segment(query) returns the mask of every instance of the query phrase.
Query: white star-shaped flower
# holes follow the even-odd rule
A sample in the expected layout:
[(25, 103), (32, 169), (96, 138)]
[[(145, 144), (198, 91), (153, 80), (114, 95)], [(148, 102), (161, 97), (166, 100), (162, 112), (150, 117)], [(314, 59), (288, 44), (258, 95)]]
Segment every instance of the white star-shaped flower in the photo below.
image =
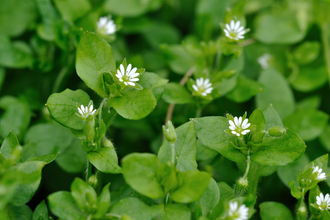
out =
[(238, 119), (235, 115), (234, 120), (235, 121), (229, 120), (229, 125), (230, 123), (229, 129), (230, 129), (232, 134), (239, 136), (242, 135), (246, 135), (246, 134), (251, 131), (247, 129), (252, 124), (248, 123), (247, 117), (242, 123), (242, 119), (241, 115)]
[(270, 64), (270, 61), (272, 57), (270, 54), (266, 53), (264, 54), (260, 57), (257, 60), (260, 65), (261, 65), (262, 69), (266, 69), (269, 68)]
[(328, 194), (327, 194), (324, 196), (321, 192), (319, 196), (316, 196), (316, 204), (317, 204), (319, 209), (323, 211), (324, 210), (329, 210), (330, 208), (330, 195)]
[(246, 32), (243, 26), (240, 26), (240, 21), (237, 21), (231, 20), (230, 24), (225, 24), (225, 28), (226, 27), (224, 30), (226, 37), (230, 38), (230, 39), (238, 41), (238, 40), (243, 39), (244, 39), (244, 35)]
[(203, 96), (207, 96), (206, 95), (211, 93), (213, 89), (212, 84), (208, 78), (204, 79), (203, 77), (200, 78), (196, 80), (196, 86), (194, 83), (192, 86), (194, 90), (198, 93)]
[(97, 23), (97, 30), (100, 34), (107, 35), (114, 34), (116, 31), (116, 25), (113, 20), (108, 18), (109, 17), (100, 17), (98, 22)]
[(88, 107), (87, 105), (86, 107), (83, 105), (82, 104), (79, 108), (78, 106), (78, 110), (79, 114), (76, 114), (80, 117), (84, 119), (86, 119), (89, 115), (90, 117), (90, 115), (94, 117), (95, 113), (96, 113), (96, 109), (93, 110), (93, 106), (92, 104)]
[(316, 180), (320, 180), (321, 181), (326, 179), (326, 175), (323, 171), (322, 173), (322, 168), (320, 168), (317, 166), (313, 168), (313, 170), (312, 174), (317, 173)]
[(229, 205), (229, 209), (228, 213), (232, 220), (247, 220), (248, 218), (248, 214), (249, 208), (244, 204), (243, 204), (239, 207), (238, 208), (238, 204), (235, 200), (235, 202), (230, 202)]
[(132, 70), (132, 65), (130, 64), (128, 65), (126, 71), (125, 69), (123, 65), (124, 64), (120, 64), (120, 70), (117, 70), (117, 74), (115, 75), (119, 80), (119, 81), (124, 83), (127, 87), (128, 85), (132, 86), (135, 86), (135, 83), (133, 82), (139, 81), (139, 78), (135, 78), (140, 74), (136, 72), (137, 70), (137, 68), (135, 66)]

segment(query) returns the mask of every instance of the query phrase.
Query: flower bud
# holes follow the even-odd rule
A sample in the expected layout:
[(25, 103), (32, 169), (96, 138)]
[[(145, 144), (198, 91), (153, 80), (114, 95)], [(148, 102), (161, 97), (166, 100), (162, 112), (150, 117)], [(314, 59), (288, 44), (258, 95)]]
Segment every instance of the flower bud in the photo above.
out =
[(108, 147), (114, 149), (114, 146), (112, 142), (106, 138), (104, 138), (102, 143), (103, 147)]
[(174, 144), (177, 138), (177, 137), (174, 126), (173, 125), (171, 121), (168, 121), (166, 127), (164, 126), (162, 127), (164, 135), (166, 140), (172, 144)]
[(272, 136), (276, 137), (280, 136), (286, 132), (286, 129), (285, 129), (281, 127), (276, 126), (271, 128), (268, 130), (269, 135)]
[(98, 180), (96, 176), (94, 175), (93, 175), (89, 177), (88, 180), (88, 184), (95, 188), (98, 182)]
[(234, 192), (236, 197), (237, 197), (245, 193), (248, 188), (248, 181), (246, 177), (242, 177), (238, 179), (235, 185), (234, 190), (235, 190)]

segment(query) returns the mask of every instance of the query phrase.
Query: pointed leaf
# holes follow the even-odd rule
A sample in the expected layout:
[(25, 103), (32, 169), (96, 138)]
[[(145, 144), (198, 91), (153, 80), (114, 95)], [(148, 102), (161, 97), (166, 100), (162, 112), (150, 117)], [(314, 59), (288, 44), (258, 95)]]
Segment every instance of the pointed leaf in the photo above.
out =
[(121, 173), (122, 171), (118, 164), (118, 160), (116, 152), (113, 148), (108, 147), (104, 147), (96, 151), (91, 151), (87, 153), (87, 158), (96, 168), (102, 172), (107, 173)]

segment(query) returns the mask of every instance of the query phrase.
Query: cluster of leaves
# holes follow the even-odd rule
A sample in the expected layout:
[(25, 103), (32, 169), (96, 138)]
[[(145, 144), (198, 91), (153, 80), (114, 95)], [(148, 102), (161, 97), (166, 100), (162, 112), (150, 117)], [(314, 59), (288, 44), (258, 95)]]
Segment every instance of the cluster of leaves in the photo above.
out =
[[(330, 33), (329, 0), (282, 0), (96, 0), (5, 0), (0, 3), (0, 86), (2, 93), (0, 100), (1, 115), (0, 120), (0, 219), (46, 220), (52, 218), (79, 220), (104, 219), (141, 220), (166, 219), (191, 220), (233, 219), (233, 204), (246, 209), (246, 218), (267, 220), (274, 219), (308, 219), (330, 219), (329, 211), (320, 209), (316, 198), (322, 192), (329, 192), (330, 180), (320, 183), (315, 167), (329, 173), (327, 153), (330, 149), (330, 131), (327, 100), (329, 91), (326, 85), (330, 75)], [(251, 123), (248, 134), (237, 136), (231, 132), (229, 121), (240, 115)], [(244, 28), (244, 39), (236, 40), (226, 35), (223, 31), (231, 21), (239, 21)], [(107, 35), (98, 29), (97, 22), (101, 16), (113, 17), (116, 33)], [(131, 65), (136, 68), (137, 78), (133, 85), (126, 85), (116, 74)], [(196, 90), (197, 79), (208, 79), (212, 89), (205, 95)], [(91, 112), (83, 116), (78, 112), (81, 107)], [(161, 133), (162, 123), (172, 120), (176, 128), (170, 122)], [(299, 203), (294, 208), (295, 198)]]

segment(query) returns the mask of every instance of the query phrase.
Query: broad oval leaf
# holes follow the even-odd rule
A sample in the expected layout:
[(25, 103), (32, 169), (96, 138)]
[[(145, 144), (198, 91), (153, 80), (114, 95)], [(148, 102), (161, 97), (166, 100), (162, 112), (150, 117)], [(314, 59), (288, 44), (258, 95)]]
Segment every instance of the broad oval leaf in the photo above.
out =
[(166, 85), (164, 91), (162, 98), (162, 99), (168, 103), (178, 104), (182, 104), (193, 103), (194, 101), (192, 95), (188, 92), (186, 88), (177, 83), (175, 83), (171, 82)]
[(260, 216), (262, 220), (270, 220), (279, 219), (292, 220), (294, 219), (291, 213), (290, 209), (289, 209), (284, 205), (280, 203), (276, 202), (264, 202), (259, 205), (260, 211)]
[(102, 172), (107, 173), (112, 173), (116, 174), (117, 173), (121, 173), (122, 171), (118, 164), (118, 160), (116, 152), (114, 148), (106, 147), (104, 147), (96, 151), (91, 151), (87, 153), (87, 158), (96, 168)]
[(76, 114), (78, 112), (77, 108), (77, 104), (87, 106), (90, 100), (90, 98), (88, 94), (82, 90), (79, 89), (75, 91), (67, 89), (60, 93), (55, 93), (50, 96), (47, 101), (47, 107), (51, 115), (57, 122), (66, 127), (77, 130), (82, 130), (85, 125), (85, 121), (79, 118)]
[(76, 68), (78, 76), (85, 82), (87, 86), (93, 90), (100, 96), (103, 98), (108, 97), (104, 89), (104, 85), (102, 73), (112, 71), (116, 71), (115, 58), (114, 60), (112, 49), (110, 45), (106, 41), (96, 34), (90, 32), (86, 32), (81, 39), (77, 49)]
[(287, 130), (284, 134), (278, 137), (274, 137), (272, 136), (266, 135), (264, 141), (260, 144), (254, 144), (251, 142), (248, 143), (252, 151), (251, 160), (259, 164), (271, 166), (282, 166), (292, 162), (296, 160), (301, 157), (304, 152), (306, 147), (304, 141), (297, 135), (293, 131)]
[(295, 90), (302, 92), (310, 92), (319, 88), (323, 86), (328, 80), (327, 68), (325, 66), (321, 66), (316, 68), (314, 67), (307, 67), (301, 68), (299, 69), (299, 73), (292, 85)]
[(235, 136), (224, 132), (229, 129), (229, 124), (227, 118), (216, 116), (211, 117), (207, 117), (199, 118), (192, 119), (195, 125), (196, 133), (199, 140), (206, 146), (218, 152), (228, 159), (240, 163), (245, 163), (246, 157), (242, 152), (235, 148), (233, 142), (235, 142)]
[[(181, 171), (196, 170), (197, 168), (196, 157), (197, 147), (195, 127), (193, 122), (188, 122), (175, 129), (177, 135), (177, 139), (175, 143), (175, 160), (176, 168)], [(164, 163), (168, 161), (172, 161), (172, 148), (170, 143), (165, 139), (163, 143), (158, 152), (158, 157), (161, 163)]]
[(118, 114), (127, 119), (134, 120), (138, 120), (143, 118), (150, 114), (152, 112), (156, 105), (156, 100), (154, 96), (150, 90), (146, 88), (145, 88), (141, 90), (133, 90), (123, 93), (122, 96), (113, 98), (108, 100), (108, 104), (116, 110)]
[(126, 181), (133, 189), (142, 194), (148, 197), (155, 199), (160, 198), (165, 196), (164, 191), (157, 177), (157, 171), (160, 163), (156, 155), (145, 153), (144, 154), (138, 153), (133, 153), (123, 158), (122, 163), (123, 171), (123, 175)]
[(169, 80), (165, 79), (162, 78), (158, 75), (154, 73), (149, 72), (145, 72), (140, 78), (139, 83), (143, 88), (147, 88), (148, 89), (152, 92), (156, 99), (158, 101), (161, 97), (163, 93), (165, 87), (168, 81)]
[(202, 196), (200, 200), (200, 203), (202, 211), (203, 216), (207, 216), (208, 213), (215, 208), (218, 203), (219, 203), (220, 197), (220, 190), (216, 181), (212, 178), (211, 179), (207, 188)]

